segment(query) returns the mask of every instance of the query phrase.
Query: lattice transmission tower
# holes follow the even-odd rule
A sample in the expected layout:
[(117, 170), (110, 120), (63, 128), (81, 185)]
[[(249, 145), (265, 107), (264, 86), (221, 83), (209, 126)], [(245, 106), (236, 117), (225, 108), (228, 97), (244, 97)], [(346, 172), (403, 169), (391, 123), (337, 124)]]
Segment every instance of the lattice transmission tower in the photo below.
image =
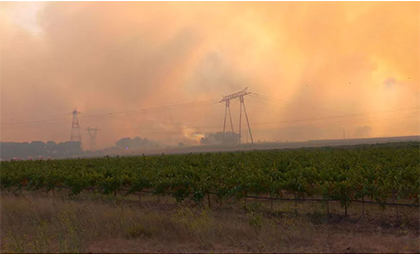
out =
[(96, 148), (96, 139), (97, 131), (99, 131), (101, 130), (96, 127), (97, 128), (89, 128), (89, 127), (85, 130), (87, 130), (90, 137), (90, 147), (93, 152)]
[(228, 95), (223, 97), (219, 102), (220, 103), (225, 102), (226, 107), (225, 108), (224, 124), (223, 131), (223, 135), (225, 134), (226, 126), (226, 120), (227, 112), (229, 112), (230, 123), (231, 125), (232, 135), (234, 132), (233, 125), (230, 108), (230, 102), (231, 100), (239, 98), (240, 102), (239, 126), (239, 141), (237, 142), (241, 143), (242, 133), (242, 126), (241, 122), (242, 116), (242, 108), (243, 108), (245, 115), (247, 123), (248, 129), (250, 135), (251, 143), (253, 143), (253, 139), (251, 130), (248, 117), (246, 110), (244, 99), (244, 96), (251, 94), (252, 93), (247, 91), (248, 88), (245, 88), (245, 89), (239, 92)]
[(71, 141), (77, 141), (81, 142), (82, 138), (81, 137), (80, 127), (78, 119), (78, 115), (80, 114), (75, 107), (72, 113), (71, 112), (72, 116), (72, 120), (71, 137)]

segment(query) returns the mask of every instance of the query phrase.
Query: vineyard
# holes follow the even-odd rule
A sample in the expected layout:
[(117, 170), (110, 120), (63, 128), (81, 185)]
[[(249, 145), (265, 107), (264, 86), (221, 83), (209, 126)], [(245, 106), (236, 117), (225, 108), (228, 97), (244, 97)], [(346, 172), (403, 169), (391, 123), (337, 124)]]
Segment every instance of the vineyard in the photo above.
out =
[(11, 190), (38, 190), (53, 191), (62, 188), (70, 188), (73, 196), (86, 189), (94, 189), (104, 194), (121, 193), (129, 194), (146, 191), (159, 196), (171, 195), (178, 201), (189, 199), (198, 203), (205, 202), (207, 197), (211, 207), (209, 195), (214, 195), (219, 204), (228, 199), (240, 200), (250, 196), (272, 198), (289, 197), (293, 199), (317, 198), (324, 202), (336, 200), (346, 209), (353, 202), (373, 202), (384, 203), (389, 202), (419, 205), (419, 181), (420, 171), (418, 142), (406, 142), (394, 144), (356, 146), (350, 149), (338, 148), (326, 148), (220, 153), (146, 156), (130, 157), (111, 157), (91, 159), (80, 159), (24, 161), (1, 162), (1, 188)]

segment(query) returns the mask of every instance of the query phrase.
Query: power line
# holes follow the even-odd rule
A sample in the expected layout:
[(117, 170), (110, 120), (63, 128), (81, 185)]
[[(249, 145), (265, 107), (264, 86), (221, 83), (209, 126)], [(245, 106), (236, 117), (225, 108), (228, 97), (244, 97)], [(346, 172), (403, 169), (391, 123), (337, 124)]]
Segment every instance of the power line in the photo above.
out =
[[(300, 119), (283, 121), (269, 122), (257, 123), (253, 123), (253, 125), (269, 125), (274, 124), (289, 123), (304, 122), (308, 122), (324, 120), (335, 119), (344, 118), (355, 117), (373, 114), (379, 114), (392, 112), (407, 111), (411, 110), (420, 111), (420, 108), (415, 108), (413, 109), (402, 109), (389, 111), (371, 112), (362, 113), (356, 114), (350, 114), (337, 116), (318, 118)], [(209, 127), (221, 127), (219, 126), (206, 126)]]
[[(372, 114), (379, 114), (397, 112), (406, 111), (410, 111), (414, 110), (416, 112), (420, 110), (420, 108), (416, 107), (414, 108), (407, 108), (392, 110), (382, 111), (376, 112), (358, 113), (343, 115), (339, 115), (327, 116), (320, 118), (305, 119), (297, 120), (292, 120), (295, 121), (314, 121), (328, 119), (343, 118), (355, 116), (362, 116)], [(279, 109), (271, 107), (270, 106), (266, 107), (257, 104), (253, 106), (255, 106), (260, 109), (272, 111), (276, 113), (282, 114), (287, 113), (284, 111), (280, 111)], [(291, 121), (284, 121), (280, 122), (272, 122), (274, 123), (278, 123), (289, 122)], [(252, 103), (256, 103), (253, 100)], [(266, 124), (268, 123), (263, 123)]]
[(301, 102), (297, 102), (289, 101), (284, 99), (280, 99), (269, 96), (259, 94), (255, 93), (252, 93), (253, 96), (257, 98), (276, 103), (285, 102), (289, 104), (286, 108), (290, 106), (290, 104), (296, 104), (301, 106), (305, 106), (308, 107), (313, 110), (314, 108), (314, 107), (319, 109), (324, 110), (330, 111), (338, 113), (344, 113), (344, 112), (328, 108), (322, 107), (318, 105), (315, 105), (305, 104)]
[(217, 104), (216, 100), (218, 100), (218, 98), (214, 98), (216, 99), (212, 99), (206, 100), (193, 102), (178, 104), (169, 105), (150, 108), (146, 108), (137, 110), (124, 111), (120, 112), (114, 112), (102, 114), (83, 116), (79, 118), (84, 118), (101, 117), (113, 115), (139, 113), (145, 113), (150, 111), (163, 110), (167, 110), (176, 109), (179, 107), (183, 107), (190, 106), (195, 104), (199, 104), (196, 106), (200, 106)]
[[(317, 118), (300, 119), (281, 121), (272, 122), (254, 123), (252, 124), (261, 126), (277, 124), (283, 124), (296, 123), (307, 122), (322, 121), (329, 120), (342, 119), (362, 116), (369, 115), (380, 114), (397, 112), (406, 111), (415, 111), (413, 112), (409, 112), (407, 113), (412, 113), (420, 111), (420, 108), (410, 108), (408, 109), (401, 109), (384, 111), (374, 112), (370, 112), (354, 114), (350, 114), (337, 116), (333, 116)], [(223, 126), (217, 125), (208, 125), (199, 127), (197, 126), (193, 128), (209, 129), (213, 129), (220, 128)], [(128, 129), (137, 130), (145, 130), (147, 129), (137, 128), (130, 128)], [(171, 123), (172, 125), (176, 125), (181, 126), (185, 124), (175, 124)], [(152, 129), (152, 130), (157, 128), (149, 128)], [(104, 129), (108, 129), (110, 128), (106, 128)]]
[[(113, 112), (101, 114), (81, 116), (80, 115), (79, 119), (93, 118), (98, 117), (106, 117), (115, 115), (135, 113), (146, 113), (149, 111), (160, 110), (167, 109), (165, 110), (175, 109), (178, 107), (182, 107), (191, 106), (195, 104), (202, 104), (204, 105), (199, 105), (197, 106), (202, 106), (206, 105), (205, 102), (211, 102), (209, 105), (217, 104), (219, 99), (215, 98), (216, 99), (212, 99), (206, 100), (193, 102), (178, 104), (169, 105), (150, 108), (146, 108), (137, 110), (124, 111), (118, 112)], [(61, 118), (57, 119), (49, 119), (30, 121), (9, 123), (1, 124), (2, 128), (4, 126), (12, 126), (19, 125), (36, 124), (54, 122), (68, 121), (70, 119), (66, 118)]]
[[(159, 111), (162, 110), (168, 110), (181, 109), (186, 107), (191, 109), (193, 105), (194, 108), (214, 105), (218, 105), (219, 98), (185, 103), (169, 105), (135, 110), (105, 113), (103, 114), (88, 115), (79, 117), (85, 119), (106, 117), (106, 118), (119, 115), (128, 114), (146, 113)], [(261, 126), (274, 124), (291, 123), (308, 122), (341, 119), (352, 117), (356, 117), (361, 116), (375, 114), (380, 114), (393, 112), (410, 111), (418, 112), (420, 108), (416, 107), (416, 108), (401, 109), (373, 112), (329, 116), (317, 118), (303, 119), (299, 119), (293, 120), (272, 122), (260, 123), (254, 123), (255, 125), (259, 125)], [(20, 127), (29, 127), (25, 125), (45, 123), (53, 123), (57, 124), (63, 121), (69, 121), (69, 118), (61, 118), (59, 119), (49, 119), (34, 121), (11, 123), (2, 124), (1, 126), (9, 127), (13, 127), (13, 131), (14, 130)], [(255, 101), (250, 101), (258, 108), (271, 111), (275, 111), (275, 113), (282, 114), (287, 113), (281, 111), (273, 105), (269, 105), (265, 107)], [(193, 127), (195, 128), (208, 129), (219, 128), (222, 126), (211, 126), (207, 125), (202, 127)], [(272, 97), (264, 96), (265, 97), (270, 98), (271, 101), (280, 101)], [(6, 129), (2, 128), (3, 132)], [(263, 97), (262, 94), (258, 96)], [(292, 108), (287, 110), (293, 110)], [(252, 95), (256, 95), (255, 93)]]
[[(274, 124), (283, 123), (300, 122), (313, 121), (326, 120), (344, 118), (351, 117), (355, 117), (373, 114), (378, 114), (390, 112), (394, 112), (408, 110), (414, 110), (412, 109), (402, 109), (400, 110), (390, 111), (374, 112), (368, 113), (352, 114), (336, 116), (325, 117), (321, 118), (320, 118), (300, 119), (287, 121), (269, 122), (265, 123), (260, 123), (260, 125), (263, 124)], [(418, 109), (417, 107), (416, 111), (420, 111), (419, 107)], [(257, 125), (259, 124), (254, 124)]]

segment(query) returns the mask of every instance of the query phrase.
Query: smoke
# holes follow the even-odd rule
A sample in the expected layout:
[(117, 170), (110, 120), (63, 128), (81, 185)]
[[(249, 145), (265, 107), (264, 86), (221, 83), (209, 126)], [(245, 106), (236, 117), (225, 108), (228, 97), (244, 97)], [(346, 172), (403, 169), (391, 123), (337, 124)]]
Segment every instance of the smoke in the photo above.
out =
[(370, 137), (370, 132), (371, 134), (372, 128), (369, 126), (361, 126), (356, 129), (355, 136), (357, 138), (366, 138)]
[(205, 137), (205, 135), (204, 133), (200, 133), (196, 132), (193, 128), (189, 128), (185, 126), (182, 126), (183, 130), (184, 137), (188, 140), (193, 141), (193, 144), (200, 144), (201, 139)]
[(393, 89), (397, 82), (395, 78), (389, 78), (385, 80), (384, 83), (384, 88), (387, 89)]
[[(297, 120), (415, 107), (419, 107), (419, 3), (289, 3), (213, 2), (209, 3), (121, 2), (88, 3), (82, 2), (0, 3), (1, 110), (1, 123), (7, 123), (69, 117), (67, 121), (62, 121), (13, 127), (2, 127), (1, 141), (53, 140), (57, 142), (67, 141), (70, 135), (71, 111), (75, 106), (84, 115), (135, 110), (217, 98), (240, 90), (248, 86), (251, 92), (282, 99), (281, 103), (246, 97), (247, 109), (255, 140), (289, 140), (340, 137), (343, 126), (350, 131), (367, 124), (372, 127), (372, 136), (419, 134), (419, 117), (387, 115), (375, 119), (368, 115), (363, 117), (304, 122), (293, 122)], [(193, 104), (188, 107), (177, 107), (135, 114), (124, 114), (99, 118), (80, 118), (81, 127), (97, 127), (103, 130), (97, 136), (98, 147), (108, 146), (125, 136), (139, 136), (172, 144), (189, 140), (194, 143), (202, 133), (222, 131), (224, 104)], [(239, 103), (235, 100), (231, 106), (235, 129), (238, 130)], [(83, 130), (83, 146), (88, 144), (88, 133)], [(272, 122), (283, 122), (278, 124), (264, 125)]]

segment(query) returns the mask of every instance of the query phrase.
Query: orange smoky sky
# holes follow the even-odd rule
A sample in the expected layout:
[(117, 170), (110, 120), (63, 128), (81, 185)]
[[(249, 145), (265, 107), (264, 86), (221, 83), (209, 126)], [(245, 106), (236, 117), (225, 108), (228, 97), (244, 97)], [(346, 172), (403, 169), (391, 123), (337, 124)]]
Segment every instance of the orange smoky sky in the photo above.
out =
[[(112, 146), (119, 138), (140, 136), (167, 144), (176, 144), (209, 132), (222, 131), (225, 105), (217, 103), (221, 96), (236, 92), (246, 87), (257, 95), (246, 97), (245, 102), (255, 140), (294, 140), (342, 138), (344, 127), (348, 138), (414, 135), (419, 135), (419, 71), (419, 42), (420, 6), (418, 2), (45, 2), (1, 2), (0, 6), (1, 102), (1, 141), (25, 142), (34, 140), (63, 142), (70, 139), (71, 121), (70, 111), (75, 107), (79, 110), (84, 147), (88, 146), (87, 126), (101, 128), (97, 139), (98, 147)], [(235, 131), (238, 131), (239, 103), (234, 100), (231, 105)], [(178, 105), (145, 111), (139, 109)], [(107, 113), (133, 111), (124, 115)]]

